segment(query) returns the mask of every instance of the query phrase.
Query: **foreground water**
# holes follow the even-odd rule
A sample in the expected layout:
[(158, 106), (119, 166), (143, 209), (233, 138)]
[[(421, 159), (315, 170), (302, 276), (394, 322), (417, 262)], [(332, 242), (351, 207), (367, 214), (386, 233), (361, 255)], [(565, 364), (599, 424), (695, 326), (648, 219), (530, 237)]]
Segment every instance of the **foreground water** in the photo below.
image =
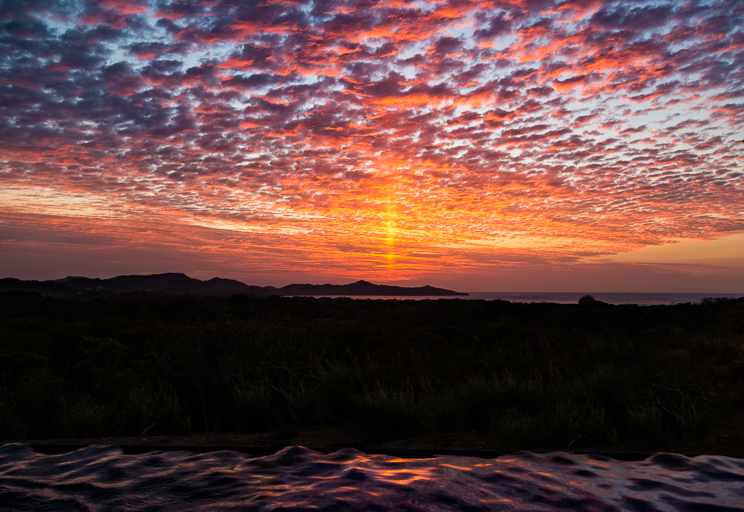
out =
[(8, 444), (0, 447), (0, 510), (24, 511), (133, 510), (190, 510), (337, 511), (346, 510), (399, 511), (603, 511), (626, 510), (638, 512), (674, 511), (697, 512), (744, 511), (744, 460), (718, 456), (685, 457), (680, 455), (657, 454), (641, 462), (622, 462), (595, 455), (543, 454), (519, 453), (494, 459), (448, 456), (425, 459), (404, 459), (381, 455), (370, 455), (348, 448), (328, 455), (300, 447), (291, 447), (269, 456), (255, 458), (232, 450), (197, 454), (186, 452), (152, 452), (128, 456), (115, 446), (92, 446), (62, 455), (38, 454), (26, 445)]

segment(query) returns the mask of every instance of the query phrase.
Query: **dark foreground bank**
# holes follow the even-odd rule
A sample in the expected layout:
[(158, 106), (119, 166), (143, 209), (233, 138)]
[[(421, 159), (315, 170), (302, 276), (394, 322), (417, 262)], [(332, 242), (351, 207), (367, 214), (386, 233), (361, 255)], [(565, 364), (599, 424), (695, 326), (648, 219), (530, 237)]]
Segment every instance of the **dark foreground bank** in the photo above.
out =
[(744, 445), (744, 299), (667, 306), (615, 306), (599, 303), (573, 305), (451, 300), (391, 301), (236, 296), (228, 298), (169, 297), (138, 294), (88, 301), (46, 298), (31, 292), (0, 293), (0, 438), (7, 440), (62, 440), (131, 439), (134, 445), (160, 438), (159, 444), (365, 446), (547, 450), (551, 449), (742, 454)]

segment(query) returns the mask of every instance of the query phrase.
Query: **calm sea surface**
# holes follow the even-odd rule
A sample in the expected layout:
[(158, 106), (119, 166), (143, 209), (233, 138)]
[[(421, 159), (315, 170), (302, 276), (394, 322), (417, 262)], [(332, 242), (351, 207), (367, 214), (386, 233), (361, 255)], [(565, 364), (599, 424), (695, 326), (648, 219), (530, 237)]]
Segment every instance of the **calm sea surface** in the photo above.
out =
[(126, 455), (116, 446), (92, 446), (62, 455), (41, 455), (25, 445), (7, 444), (0, 447), (0, 511), (163, 510), (194, 511), (258, 510), (265, 511), (546, 511), (723, 512), (744, 511), (744, 460), (718, 456), (687, 457), (670, 454), (657, 454), (641, 462), (621, 462), (599, 456), (560, 453), (536, 454), (524, 452), (492, 459), (446, 456), (427, 459), (404, 459), (381, 455), (370, 455), (348, 448), (327, 455), (300, 447), (289, 447), (271, 456), (255, 457), (229, 450), (200, 454), (181, 451)]
[(454, 296), (450, 297), (432, 296), (414, 296), (410, 297), (392, 296), (354, 296), (349, 298), (361, 300), (369, 299), (404, 300), (421, 300), (452, 299), (475, 300), (506, 300), (512, 302), (547, 302), (567, 304), (575, 304), (583, 296), (589, 294), (594, 296), (598, 300), (613, 304), (662, 305), (689, 303), (699, 303), (705, 298), (738, 298), (744, 296), (744, 293), (646, 293), (558, 292), (469, 292), (469, 296)]

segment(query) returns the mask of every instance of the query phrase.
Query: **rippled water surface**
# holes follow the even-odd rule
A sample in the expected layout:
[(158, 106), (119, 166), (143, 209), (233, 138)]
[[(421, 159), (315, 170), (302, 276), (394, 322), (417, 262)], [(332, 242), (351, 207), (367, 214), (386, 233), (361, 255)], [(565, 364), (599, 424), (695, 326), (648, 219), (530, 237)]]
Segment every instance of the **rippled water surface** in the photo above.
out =
[(270, 456), (256, 457), (228, 450), (201, 454), (185, 452), (154, 452), (126, 456), (118, 447), (92, 446), (62, 455), (41, 455), (25, 445), (9, 444), (0, 447), (0, 510), (257, 510), (274, 511), (325, 510), (478, 511), (501, 510), (539, 511), (577, 510), (596, 511), (629, 510), (639, 512), (669, 511), (706, 512), (744, 511), (744, 461), (720, 456), (687, 457), (659, 453), (642, 462), (621, 462), (598, 456), (520, 453), (493, 459), (447, 456), (425, 459), (404, 459), (381, 455), (370, 455), (348, 448), (328, 455), (299, 447), (290, 447)]

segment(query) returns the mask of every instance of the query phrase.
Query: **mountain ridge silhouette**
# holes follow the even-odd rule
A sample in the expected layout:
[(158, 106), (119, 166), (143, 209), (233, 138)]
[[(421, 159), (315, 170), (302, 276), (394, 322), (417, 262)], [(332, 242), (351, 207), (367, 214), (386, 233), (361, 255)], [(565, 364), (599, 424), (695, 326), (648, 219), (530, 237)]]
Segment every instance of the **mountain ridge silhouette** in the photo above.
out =
[(465, 296), (469, 294), (428, 285), (416, 287), (405, 287), (393, 285), (376, 284), (363, 280), (341, 285), (329, 284), (292, 284), (282, 287), (249, 285), (237, 280), (215, 277), (204, 281), (190, 277), (183, 273), (172, 272), (167, 273), (144, 275), (122, 275), (106, 279), (71, 276), (59, 279), (42, 281), (11, 278), (0, 279), (0, 291), (34, 291), (54, 295), (95, 295), (146, 292), (170, 294), (223, 295), (234, 295), (241, 294), (259, 296), (277, 295), (284, 296)]

